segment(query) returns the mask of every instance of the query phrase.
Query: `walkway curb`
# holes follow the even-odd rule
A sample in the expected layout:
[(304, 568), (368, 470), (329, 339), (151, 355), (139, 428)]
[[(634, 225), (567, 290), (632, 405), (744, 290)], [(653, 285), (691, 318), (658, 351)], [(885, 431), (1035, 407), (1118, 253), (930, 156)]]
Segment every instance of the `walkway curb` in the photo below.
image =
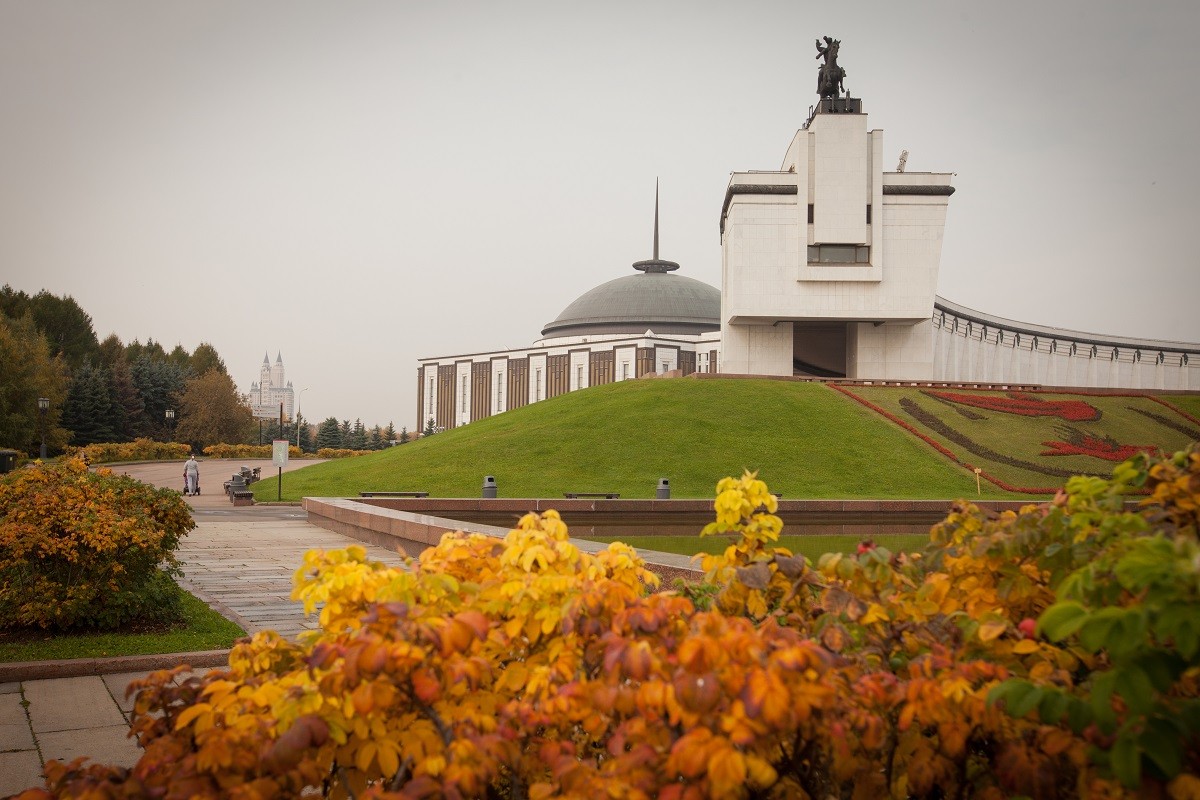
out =
[(89, 658), (41, 661), (0, 663), (0, 683), (132, 672), (147, 672), (162, 669), (168, 669), (184, 663), (194, 667), (217, 667), (226, 665), (231, 650), (216, 650), (178, 653), (137, 655), (106, 658)]

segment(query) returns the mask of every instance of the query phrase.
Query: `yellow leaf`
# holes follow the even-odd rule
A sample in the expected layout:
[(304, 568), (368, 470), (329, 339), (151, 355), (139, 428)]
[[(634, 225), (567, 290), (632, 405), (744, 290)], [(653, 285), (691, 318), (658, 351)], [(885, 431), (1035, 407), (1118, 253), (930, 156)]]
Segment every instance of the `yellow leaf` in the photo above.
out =
[(369, 768), (376, 754), (378, 748), (376, 744), (372, 742), (367, 742), (359, 749), (355, 755), (355, 765), (361, 771), (366, 772)]
[(175, 721), (175, 731), (183, 729), (194, 720), (202, 715), (211, 711), (211, 705), (208, 703), (198, 703), (183, 710)]
[(1013, 648), (1013, 652), (1017, 654), (1028, 654), (1036, 652), (1041, 648), (1036, 641), (1029, 639), (1024, 639), (1016, 643)]
[(399, 770), (399, 759), (395, 744), (390, 740), (383, 740), (379, 746), (377, 755), (381, 771), (384, 776), (389, 778)]
[(1003, 620), (990, 620), (982, 623), (979, 627), (978, 635), (981, 641), (986, 642), (992, 641), (1004, 633), (1008, 626), (1007, 622)]

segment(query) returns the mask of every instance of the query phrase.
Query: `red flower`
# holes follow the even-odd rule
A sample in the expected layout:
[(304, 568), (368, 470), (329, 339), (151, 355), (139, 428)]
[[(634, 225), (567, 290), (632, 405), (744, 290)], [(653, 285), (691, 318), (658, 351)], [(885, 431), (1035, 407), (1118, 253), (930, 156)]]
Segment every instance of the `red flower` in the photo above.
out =
[(978, 395), (962, 393), (928, 390), (923, 393), (930, 396), (956, 403), (990, 410), (1027, 416), (1054, 416), (1069, 421), (1094, 421), (1100, 418), (1100, 411), (1088, 403), (1078, 400), (1061, 400), (1047, 401), (1025, 393), (1013, 392), (1004, 397), (993, 395)]

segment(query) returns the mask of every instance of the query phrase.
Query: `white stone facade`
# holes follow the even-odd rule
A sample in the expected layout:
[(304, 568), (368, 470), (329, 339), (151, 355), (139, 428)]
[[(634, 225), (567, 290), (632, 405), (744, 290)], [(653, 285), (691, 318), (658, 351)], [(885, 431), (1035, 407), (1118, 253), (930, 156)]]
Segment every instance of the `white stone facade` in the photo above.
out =
[(446, 429), (591, 386), (669, 373), (688, 374), (698, 371), (717, 372), (720, 333), (661, 335), (648, 331), (638, 336), (621, 334), (544, 338), (528, 348), (421, 359), (418, 366), (418, 418), (423, 429), (432, 421), (435, 428)]
[[(853, 378), (888, 373), (897, 378), (929, 376), (934, 364), (929, 336), (904, 329), (927, 324), (934, 297), (947, 202), (952, 191), (950, 174), (883, 172), (883, 132), (867, 130), (867, 115), (857, 113), (817, 114), (806, 128), (796, 133), (779, 172), (735, 173), (731, 178), (722, 215), (723, 278), (722, 293), (722, 336), (725, 373), (790, 375), (808, 365), (819, 368), (812, 374)], [(830, 361), (830, 322), (844, 326), (845, 352)], [(805, 342), (809, 331), (819, 331), (817, 350), (809, 350)], [(819, 352), (825, 364), (811, 364), (809, 357)]]
[(958, 306), (936, 295), (944, 227), (952, 188), (952, 173), (887, 172), (883, 167), (883, 131), (870, 129), (863, 113), (818, 113), (794, 136), (779, 171), (733, 173), (721, 213), (722, 278), (718, 332), (671, 335), (612, 333), (542, 339), (527, 348), (419, 360), (418, 413), (422, 426), (452, 427), (582, 388), (657, 374), (798, 375), (871, 381), (928, 382), (1121, 389), (1200, 390), (1200, 345), (1108, 336), (1016, 322)]
[(273, 366), (265, 353), (260, 370), (260, 382), (252, 383), (249, 395), (249, 401), (254, 417), (269, 419), (278, 419), (282, 402), (285, 420), (293, 419), (295, 397), (292, 383), (286, 380), (281, 354), (277, 352), (277, 358)]

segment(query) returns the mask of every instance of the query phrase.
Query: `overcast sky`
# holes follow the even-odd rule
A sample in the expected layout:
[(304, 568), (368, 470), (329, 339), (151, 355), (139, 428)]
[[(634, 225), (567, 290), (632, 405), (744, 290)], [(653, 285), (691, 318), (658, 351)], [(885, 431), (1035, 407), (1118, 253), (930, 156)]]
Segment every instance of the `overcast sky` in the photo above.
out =
[(1200, 270), (1193, 238), (1200, 219), (1198, 2), (755, 2), (436, 2), (0, 0), (0, 284), (73, 296), (92, 317), (97, 335), (216, 347), (243, 392), (256, 380), (264, 352), (281, 353), (306, 415), (415, 427), (416, 359), (529, 344), (576, 296), (651, 256), (654, 182), (661, 179), (661, 257), (681, 262), (682, 274), (720, 286), (719, 212), (730, 171), (776, 170), (815, 97), (815, 37), (839, 37), (846, 85), (885, 136), (886, 169), (907, 149), (909, 171), (954, 171), (938, 294), (973, 309), (1022, 321), (1118, 335), (1200, 342)]

